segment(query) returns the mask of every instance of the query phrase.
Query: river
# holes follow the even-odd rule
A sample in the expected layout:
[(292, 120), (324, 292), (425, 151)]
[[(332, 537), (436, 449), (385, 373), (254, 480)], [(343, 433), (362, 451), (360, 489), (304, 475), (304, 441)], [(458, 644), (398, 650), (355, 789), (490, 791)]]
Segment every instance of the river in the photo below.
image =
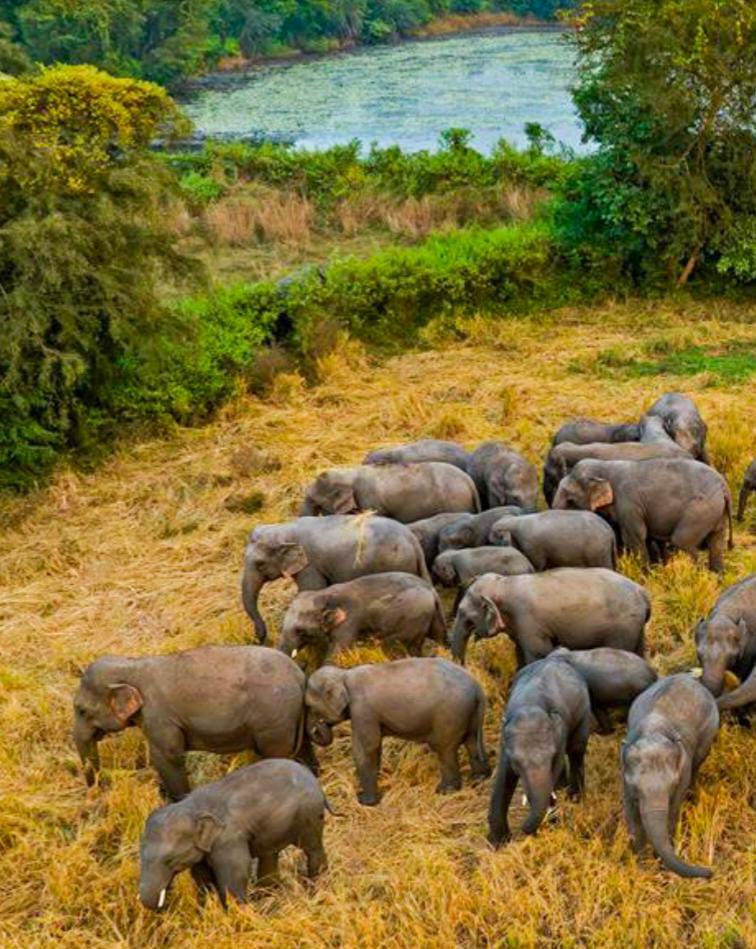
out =
[(470, 128), (476, 148), (489, 152), (501, 136), (518, 145), (525, 144), (524, 123), (534, 120), (549, 129), (558, 141), (579, 150), (581, 129), (568, 90), (574, 76), (573, 57), (568, 34), (550, 30), (502, 31), (368, 48), (314, 60), (258, 67), (226, 88), (201, 89), (185, 107), (199, 131), (211, 135), (260, 133), (288, 138), (301, 147), (322, 148), (356, 139), (364, 143), (398, 144), (409, 151), (436, 147), (439, 133), (448, 127)]

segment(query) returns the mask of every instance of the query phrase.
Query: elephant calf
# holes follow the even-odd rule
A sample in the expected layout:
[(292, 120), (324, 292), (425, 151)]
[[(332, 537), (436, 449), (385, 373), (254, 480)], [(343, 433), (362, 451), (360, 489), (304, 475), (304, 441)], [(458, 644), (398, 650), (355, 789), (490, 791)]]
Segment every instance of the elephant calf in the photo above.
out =
[(575, 650), (607, 646), (643, 654), (644, 627), (650, 616), (650, 600), (645, 590), (634, 582), (612, 571), (599, 568), (560, 568), (530, 575), (504, 577), (491, 574), (483, 575), (471, 584), (461, 601), (450, 637), (453, 656), (463, 663), (469, 638), (481, 639), (507, 633), (514, 642), (519, 667), (549, 655), (559, 644)]
[(185, 767), (185, 753), (194, 749), (224, 754), (252, 750), (264, 758), (287, 758), (300, 754), (316, 766), (309, 740), (303, 731), (304, 674), (292, 660), (272, 649), (258, 646), (207, 646), (173, 654), (138, 658), (103, 657), (86, 667), (74, 699), (73, 737), (83, 763), (88, 784), (92, 784), (100, 763), (96, 745), (103, 736), (135, 725), (142, 730), (149, 746), (151, 763), (158, 773), (164, 794), (171, 800), (183, 798), (190, 789)]
[(496, 441), (489, 441), (481, 444), (471, 455), (468, 470), (476, 484), (484, 509), (505, 505), (513, 505), (529, 510), (535, 510), (538, 496), (538, 478), (536, 468), (520, 454), (502, 442)]
[(738, 522), (742, 522), (744, 518), (748, 498), (751, 493), (756, 492), (756, 458), (750, 464), (745, 473), (739, 495), (737, 513), (737, 518)]
[(668, 435), (694, 458), (708, 464), (709, 460), (706, 448), (707, 427), (695, 403), (688, 397), (676, 392), (663, 394), (646, 412), (646, 416), (659, 416)]
[(209, 890), (216, 891), (225, 908), (229, 894), (240, 903), (246, 902), (254, 857), (258, 859), (257, 880), (266, 883), (278, 882), (278, 855), (290, 844), (301, 848), (307, 856), (307, 874), (311, 879), (327, 867), (327, 860), (323, 845), (324, 812), (329, 805), (317, 780), (306, 768), (293, 761), (267, 760), (238, 769), (222, 779), (198, 788), (181, 801), (160, 808), (149, 815), (140, 845), (140, 901), (150, 910), (163, 910), (171, 882), (178, 873), (189, 868), (202, 896)]
[(670, 839), (678, 820), (681, 803), (711, 747), (719, 729), (719, 715), (716, 703), (710, 692), (688, 674), (678, 674), (660, 680), (636, 699), (630, 709), (627, 736), (622, 746), (621, 755), (625, 815), (636, 852), (642, 850), (647, 835), (656, 854), (667, 868), (684, 877), (711, 877), (711, 869), (686, 864), (675, 855)]
[(491, 773), (483, 737), (485, 696), (479, 684), (468, 672), (441, 658), (413, 658), (374, 665), (361, 665), (347, 670), (325, 665), (308, 678), (306, 696), (309, 734), (315, 743), (327, 746), (332, 740), (332, 726), (350, 718), (352, 727), (352, 748), (360, 786), (358, 801), (364, 805), (376, 805), (380, 799), (377, 783), (380, 765), (382, 736), (389, 735), (429, 745), (438, 756), (441, 764), (441, 781), (436, 790), (442, 793), (461, 788), (458, 749), (464, 743), (469, 756), (473, 778), (486, 777)]
[(506, 576), (533, 573), (533, 566), (523, 554), (513, 548), (487, 546), (475, 548), (445, 551), (438, 556), (433, 564), (432, 575), (437, 582), (445, 587), (455, 587), (459, 590), (457, 604), (465, 588), (482, 574), (494, 574)]
[(436, 439), (422, 439), (415, 442), (377, 450), (369, 453), (363, 460), (363, 464), (368, 465), (403, 464), (413, 464), (423, 462), (444, 462), (455, 466), (464, 471), (468, 471), (469, 456), (467, 451), (458, 443)]
[(552, 439), (552, 446), (565, 442), (571, 442), (576, 444), (633, 442), (640, 440), (640, 428), (639, 424), (609, 423), (604, 423), (585, 418), (579, 418), (566, 423), (561, 426)]
[(481, 511), (480, 500), (474, 482), (465, 472), (454, 466), (443, 462), (421, 462), (413, 465), (364, 465), (346, 469), (330, 469), (320, 474), (306, 490), (304, 503), (300, 512), (302, 516), (325, 514), (346, 514), (368, 511), (406, 523), (449, 512), (477, 512)]
[(518, 780), (523, 782), (531, 812), (522, 828), (525, 834), (534, 834), (542, 822), (564, 769), (566, 755), (569, 761), (569, 793), (577, 799), (584, 789), (584, 758), (591, 729), (590, 699), (587, 686), (582, 676), (568, 663), (550, 657), (536, 662), (519, 672), (514, 680), (502, 723), (499, 758), (493, 783), (488, 816), (489, 829), (488, 840), (495, 847), (509, 840), (508, 811)]
[(614, 570), (616, 563), (616, 541), (613, 529), (600, 517), (592, 512), (553, 510), (513, 517), (509, 516), (498, 520), (489, 531), (489, 542), (496, 545), (511, 546), (526, 556), (536, 571), (562, 567), (601, 567)]
[(458, 511), (453, 513), (442, 513), (410, 523), (406, 525), (418, 540), (425, 556), (426, 564), (429, 570), (439, 553), (440, 536), (443, 529), (457, 523), (461, 517), (468, 518), (474, 518), (486, 516), (482, 514), (477, 515), (467, 514), (460, 515)]
[(403, 643), (411, 654), (419, 655), (426, 636), (443, 645), (446, 641), (446, 624), (440, 602), (434, 588), (424, 581), (407, 573), (391, 572), (359, 578), (318, 591), (300, 593), (291, 603), (284, 618), (282, 636), (276, 648), (290, 656), (306, 645), (318, 648), (325, 662), (354, 645), (359, 639), (371, 635), (382, 640)]
[(718, 599), (707, 618), (700, 620), (695, 629), (695, 638), (698, 658), (703, 669), (702, 684), (717, 697), (722, 691), (726, 671), (734, 672), (741, 680), (745, 680), (756, 666), (756, 573), (726, 589)]
[(473, 548), (487, 545), (490, 528), (502, 517), (506, 515), (517, 516), (524, 513), (521, 507), (513, 505), (506, 505), (489, 509), (478, 514), (468, 514), (458, 515), (454, 521), (441, 526), (438, 535), (437, 554), (452, 549)]

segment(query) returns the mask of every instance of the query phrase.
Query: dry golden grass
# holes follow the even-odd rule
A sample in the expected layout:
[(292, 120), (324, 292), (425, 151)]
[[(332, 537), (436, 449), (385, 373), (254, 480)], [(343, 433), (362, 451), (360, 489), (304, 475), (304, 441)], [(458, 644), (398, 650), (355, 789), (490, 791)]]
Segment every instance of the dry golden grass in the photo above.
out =
[[(437, 325), (426, 332), (436, 347), (375, 366), (358, 345), (347, 341), (318, 364), (322, 383), (309, 390), (295, 374), (280, 379), (269, 403), (247, 398), (227, 408), (213, 425), (124, 451), (94, 474), (63, 473), (39, 496), (2, 504), (6, 526), (0, 556), (0, 946), (5, 947), (224, 947), (745, 946), (756, 944), (754, 894), (756, 757), (753, 731), (726, 723), (683, 815), (677, 846), (687, 859), (715, 866), (713, 881), (684, 881), (661, 871), (653, 858), (634, 859), (622, 822), (617, 757), (621, 735), (592, 737), (587, 760), (587, 798), (582, 804), (561, 803), (555, 822), (493, 854), (484, 841), (488, 783), (445, 797), (433, 795), (437, 764), (426, 749), (387, 741), (380, 807), (364, 809), (356, 803), (347, 728), (322, 757), (324, 787), (342, 818), (329, 818), (325, 834), (331, 869), (311, 890), (301, 881), (301, 854), (286, 852), (284, 888), (224, 914), (214, 901), (199, 909), (187, 877), (174, 887), (167, 912), (158, 918), (139, 907), (137, 845), (143, 820), (159, 799), (138, 730), (102, 743), (105, 785), (86, 791), (69, 738), (70, 699), (78, 668), (100, 654), (171, 651), (209, 642), (245, 643), (251, 628), (239, 604), (238, 579), (244, 540), (254, 521), (277, 521), (292, 515), (305, 482), (322, 466), (355, 461), (373, 446), (426, 435), (452, 436), (470, 444), (488, 437), (505, 437), (538, 462), (557, 423), (578, 413), (611, 419), (635, 418), (664, 389), (681, 388), (695, 396), (710, 426), (712, 452), (733, 482), (752, 454), (756, 406), (747, 385), (712, 386), (706, 377), (633, 378), (567, 369), (569, 360), (584, 366), (607, 347), (641, 348), (666, 334), (701, 341), (754, 336), (743, 309), (709, 303), (705, 306), (608, 306), (588, 312), (567, 311), (540, 321), (465, 319), (456, 326), (464, 340), (451, 343)], [(644, 577), (654, 601), (648, 641), (653, 660), (663, 672), (688, 667), (695, 661), (690, 626), (712, 603), (724, 585), (704, 569), (679, 558)], [(496, 749), (499, 717), (514, 662), (509, 642), (500, 639), (471, 648), (471, 667), (491, 699), (486, 728), (489, 748)], [(727, 557), (727, 584), (756, 569), (756, 511)], [(282, 582), (266, 588), (263, 605), (275, 629), (294, 588)], [(192, 755), (194, 780), (210, 780), (243, 761)], [(265, 506), (253, 519), (227, 500), (261, 493)]]
[(212, 205), (204, 213), (204, 221), (211, 238), (233, 247), (264, 241), (298, 245), (305, 243), (311, 238), (314, 218), (314, 208), (309, 200), (294, 192), (290, 193), (268, 189), (264, 195), (251, 197), (241, 193), (234, 193)]

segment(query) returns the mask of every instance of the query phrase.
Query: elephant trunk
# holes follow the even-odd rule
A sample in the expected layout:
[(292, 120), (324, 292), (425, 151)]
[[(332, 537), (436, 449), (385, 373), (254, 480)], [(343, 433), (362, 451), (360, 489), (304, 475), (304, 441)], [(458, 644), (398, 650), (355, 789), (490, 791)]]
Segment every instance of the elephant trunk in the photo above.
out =
[(658, 809), (647, 809), (641, 806), (641, 816), (645, 830), (655, 852), (665, 867), (681, 876), (691, 878), (695, 877), (710, 878), (713, 872), (708, 868), (688, 864), (679, 859), (675, 854), (669, 839), (668, 824), (669, 815), (668, 808)]
[(245, 564), (244, 572), (242, 580), (242, 599), (245, 610), (253, 622), (259, 644), (264, 644), (267, 639), (267, 626), (258, 609), (258, 599), (260, 591), (266, 580), (255, 567)]
[(533, 775), (525, 775), (523, 779), (530, 808), (530, 812), (522, 828), (524, 834), (534, 834), (540, 826), (545, 816), (550, 804), (552, 789), (551, 772), (548, 768)]
[(73, 736), (76, 747), (84, 768), (84, 775), (87, 785), (91, 787), (95, 782), (96, 776), (100, 769), (100, 760), (98, 750), (98, 732), (90, 726), (77, 722), (74, 727)]
[(717, 700), (717, 704), (720, 710), (738, 708), (752, 703), (756, 703), (756, 664), (749, 676), (739, 687), (732, 691), (723, 695)]
[(140, 876), (139, 895), (141, 903), (148, 909), (158, 912), (164, 910), (168, 889), (174, 875), (155, 868), (143, 868)]
[(720, 696), (724, 687), (724, 680), (727, 669), (727, 664), (723, 658), (715, 661), (704, 661), (703, 668), (703, 674), (701, 680), (702, 685), (706, 688), (716, 697)]
[(470, 633), (466, 631), (461, 624), (456, 623), (450, 634), (450, 643), (452, 655), (454, 659), (464, 666), (465, 662), (466, 651)]

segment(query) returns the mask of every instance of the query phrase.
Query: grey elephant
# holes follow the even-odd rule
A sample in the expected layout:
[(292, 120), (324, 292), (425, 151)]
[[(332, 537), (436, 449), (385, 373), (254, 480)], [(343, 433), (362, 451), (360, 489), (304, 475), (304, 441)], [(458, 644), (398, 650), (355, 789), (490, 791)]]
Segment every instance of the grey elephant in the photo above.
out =
[(717, 700), (718, 709), (722, 710), (726, 709), (731, 710), (743, 708), (752, 705), (756, 705), (756, 664), (747, 679), (737, 688), (730, 692), (721, 695)]
[(352, 749), (360, 787), (358, 799), (362, 805), (376, 805), (380, 799), (377, 782), (380, 766), (382, 736), (388, 735), (429, 745), (440, 759), (441, 779), (436, 791), (441, 793), (457, 790), (462, 786), (457, 752), (463, 743), (468, 753), (473, 778), (486, 777), (491, 773), (483, 737), (485, 697), (480, 684), (466, 671), (441, 658), (413, 658), (385, 663), (342, 669), (332, 666), (321, 667), (308, 680), (306, 694), (308, 728), (313, 742), (323, 745), (331, 744), (333, 725), (350, 719), (352, 729)]
[(756, 492), (756, 458), (750, 464), (745, 472), (742, 484), (739, 493), (737, 513), (737, 518), (738, 522), (742, 522), (744, 518), (748, 498), (750, 494)]
[(432, 576), (437, 583), (448, 588), (457, 588), (456, 608), (467, 586), (480, 576), (488, 573), (506, 576), (533, 573), (534, 567), (523, 554), (513, 548), (489, 546), (475, 548), (445, 551), (436, 558), (432, 570)]
[(258, 640), (264, 644), (267, 637), (267, 626), (258, 608), (259, 593), (265, 584), (284, 577), (293, 579), (299, 591), (322, 589), (330, 585), (370, 574), (397, 571), (412, 573), (431, 583), (421, 546), (407, 527), (391, 519), (368, 515), (348, 516), (334, 515), (325, 517), (302, 517), (288, 523), (259, 526), (251, 532), (245, 551), (242, 584), (242, 598), (244, 607), (254, 624)]
[[(640, 437), (639, 441), (643, 444), (653, 444), (674, 445), (680, 448), (666, 430), (663, 419), (657, 415), (646, 415), (641, 418), (639, 426), (640, 430)], [(692, 454), (684, 449), (680, 451), (685, 451), (688, 456), (692, 457)]]
[(514, 680), (503, 718), (498, 763), (492, 786), (488, 818), (489, 829), (488, 840), (496, 848), (511, 837), (507, 814), (518, 780), (523, 782), (530, 810), (522, 829), (525, 834), (534, 834), (540, 826), (565, 768), (565, 756), (569, 762), (569, 794), (575, 798), (581, 797), (584, 787), (584, 758), (591, 729), (591, 711), (589, 693), (583, 677), (567, 663), (548, 658), (537, 661), (519, 672)]
[(496, 521), (489, 533), (489, 543), (506, 547), (511, 546), (526, 556), (536, 571), (562, 567), (602, 567), (613, 570), (616, 565), (616, 541), (613, 529), (600, 517), (592, 512), (580, 511), (552, 510), (515, 517), (508, 516)]
[(703, 669), (702, 684), (716, 696), (721, 695), (726, 671), (731, 671), (742, 680), (748, 677), (756, 664), (756, 574), (752, 574), (725, 590), (718, 599), (707, 618), (700, 620), (695, 629), (695, 639), (698, 658)]
[(158, 773), (164, 795), (171, 799), (180, 799), (190, 791), (185, 765), (185, 753), (194, 750), (228, 754), (251, 750), (263, 757), (287, 758), (299, 755), (316, 767), (316, 762), (303, 723), (304, 674), (292, 660), (272, 649), (258, 646), (206, 646), (174, 654), (136, 658), (104, 657), (87, 666), (74, 697), (73, 737), (85, 769), (86, 782), (92, 785), (99, 763), (97, 744), (105, 736), (132, 726), (140, 727), (147, 741), (152, 765)]
[(630, 708), (627, 735), (621, 750), (621, 765), (623, 784), (624, 812), (635, 850), (640, 853), (648, 837), (656, 854), (667, 868), (684, 877), (711, 877), (711, 869), (686, 864), (675, 855), (670, 838), (676, 826), (682, 801), (710, 750), (719, 728), (719, 715), (716, 703), (710, 692), (686, 673), (662, 678), (638, 697)]
[(561, 426), (553, 437), (552, 446), (565, 442), (571, 442), (576, 444), (599, 443), (597, 442), (613, 443), (639, 441), (640, 437), (640, 428), (638, 424), (632, 423), (605, 423), (585, 418), (579, 418), (566, 423)]
[(327, 662), (362, 638), (373, 636), (383, 641), (402, 643), (412, 655), (419, 655), (426, 637), (445, 644), (447, 628), (441, 605), (435, 590), (422, 579), (406, 573), (390, 572), (358, 578), (317, 591), (306, 591), (297, 595), (288, 608), (284, 618), (282, 633), (277, 645), (278, 649), (291, 656), (305, 646), (314, 646), (321, 660)]
[(430, 570), (434, 561), (439, 553), (440, 534), (443, 529), (458, 522), (462, 518), (474, 518), (483, 517), (487, 513), (476, 515), (455, 513), (442, 513), (410, 523), (407, 526), (417, 538), (425, 556), (426, 564)]
[(646, 461), (582, 461), (560, 482), (553, 508), (590, 510), (602, 514), (619, 533), (623, 550), (647, 557), (647, 543), (653, 542), (683, 550), (695, 560), (698, 550), (707, 549), (710, 570), (721, 573), (724, 568), (724, 554), (728, 541), (732, 545), (731, 500), (729, 489), (724, 478), (707, 465), (693, 460), (656, 458)]
[(454, 465), (464, 471), (468, 471), (469, 456), (467, 451), (458, 443), (436, 439), (422, 439), (414, 442), (376, 450), (369, 453), (363, 460), (363, 464), (375, 465), (390, 464), (412, 464), (422, 462), (443, 462)]
[(300, 512), (301, 516), (351, 514), (368, 510), (407, 524), (439, 513), (458, 512), (478, 512), (481, 508), (478, 492), (470, 476), (456, 467), (442, 462), (421, 462), (411, 465), (364, 465), (346, 469), (331, 469), (320, 474), (306, 490), (305, 499)]
[(241, 903), (246, 902), (254, 858), (258, 860), (257, 881), (264, 884), (278, 883), (278, 858), (281, 851), (292, 845), (301, 848), (307, 856), (307, 876), (313, 878), (328, 866), (323, 843), (324, 812), (330, 806), (317, 780), (303, 765), (287, 760), (267, 760), (238, 769), (220, 780), (202, 786), (180, 801), (160, 808), (149, 815), (140, 844), (140, 900), (146, 908), (157, 911), (164, 909), (169, 888), (177, 874), (189, 868), (201, 895), (215, 890), (225, 908), (229, 896)]
[(613, 710), (627, 710), (636, 697), (656, 682), (658, 677), (656, 672), (648, 662), (634, 652), (606, 647), (581, 650), (569, 650), (561, 647), (550, 654), (550, 658), (560, 658), (567, 662), (584, 678), (590, 695), (591, 707), (600, 731), (608, 735), (613, 729), (609, 713)]
[(469, 586), (459, 606), (450, 638), (453, 656), (463, 664), (469, 638), (490, 638), (505, 632), (514, 642), (519, 668), (548, 655), (559, 645), (578, 650), (607, 646), (644, 654), (644, 628), (651, 611), (649, 596), (641, 586), (613, 571), (599, 568), (561, 568), (531, 575), (503, 577), (492, 574), (481, 576)]
[(487, 509), (504, 505), (514, 505), (527, 510), (535, 510), (538, 497), (538, 477), (536, 467), (508, 445), (499, 441), (489, 441), (481, 444), (471, 455), (468, 470), (477, 486), (483, 508)]
[(657, 416), (661, 418), (667, 433), (677, 444), (690, 453), (693, 458), (709, 465), (709, 459), (706, 448), (707, 427), (698, 409), (693, 401), (682, 393), (670, 392), (660, 397), (646, 412), (646, 416)]
[(442, 526), (438, 534), (437, 554), (452, 549), (472, 548), (487, 545), (490, 528), (502, 517), (506, 515), (518, 516), (525, 512), (518, 506), (508, 505), (492, 508), (479, 514), (470, 514), (458, 515), (454, 521), (446, 525)]
[(575, 444), (566, 442), (552, 448), (547, 456), (543, 471), (543, 485), (544, 497), (549, 505), (553, 506), (554, 498), (559, 482), (581, 461), (586, 459), (610, 461), (644, 461), (656, 458), (690, 458), (689, 454), (671, 440), (664, 442), (643, 443), (633, 442), (614, 444), (597, 443)]

